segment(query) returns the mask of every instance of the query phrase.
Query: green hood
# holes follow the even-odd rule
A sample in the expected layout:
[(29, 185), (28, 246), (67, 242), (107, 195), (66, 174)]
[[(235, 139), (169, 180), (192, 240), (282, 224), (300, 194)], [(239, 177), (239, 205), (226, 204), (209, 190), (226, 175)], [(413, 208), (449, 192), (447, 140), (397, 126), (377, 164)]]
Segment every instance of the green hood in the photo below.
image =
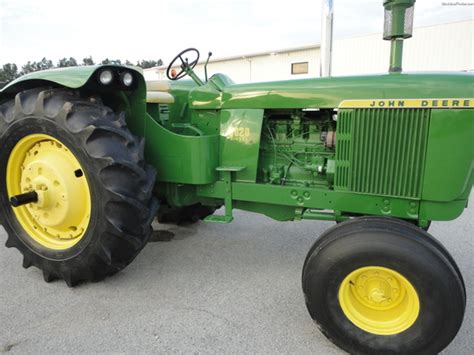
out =
[(469, 73), (402, 73), (364, 76), (319, 78), (298, 80), (232, 85), (226, 86), (221, 93), (216, 93), (209, 90), (206, 85), (193, 90), (190, 95), (190, 106), (196, 108), (309, 108), (333, 108), (338, 107), (342, 100), (428, 98), (432, 99), (443, 98), (474, 98), (474, 75)]

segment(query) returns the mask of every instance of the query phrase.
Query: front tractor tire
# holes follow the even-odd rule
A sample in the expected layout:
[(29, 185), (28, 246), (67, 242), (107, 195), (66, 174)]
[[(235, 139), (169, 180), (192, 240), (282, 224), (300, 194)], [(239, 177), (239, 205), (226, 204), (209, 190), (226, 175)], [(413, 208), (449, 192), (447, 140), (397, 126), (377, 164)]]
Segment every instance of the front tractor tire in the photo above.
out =
[(436, 354), (446, 347), (456, 335), (462, 323), (466, 304), (466, 296), (463, 279), (455, 262), (444, 247), (425, 231), (404, 221), (377, 217), (364, 217), (339, 224), (328, 230), (318, 239), (310, 250), (304, 264), (302, 279), (307, 308), (312, 318), (327, 338), (351, 354)]
[(96, 97), (82, 97), (77, 90), (38, 88), (19, 92), (15, 98), (0, 105), (0, 221), (8, 235), (6, 246), (17, 248), (23, 255), (23, 267), (35, 266), (42, 271), (46, 282), (63, 278), (70, 287), (81, 281), (98, 281), (119, 271), (129, 264), (146, 244), (151, 234), (151, 223), (156, 212), (157, 204), (152, 192), (155, 181), (155, 171), (145, 163), (143, 153), (144, 147), (143, 140), (136, 137), (127, 129), (123, 113), (116, 114)]

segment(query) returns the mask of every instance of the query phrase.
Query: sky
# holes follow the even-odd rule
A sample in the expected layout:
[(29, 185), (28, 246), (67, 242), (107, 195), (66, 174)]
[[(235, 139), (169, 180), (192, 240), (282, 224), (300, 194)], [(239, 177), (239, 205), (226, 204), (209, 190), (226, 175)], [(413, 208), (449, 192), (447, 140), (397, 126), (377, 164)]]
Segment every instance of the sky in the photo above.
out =
[[(80, 61), (85, 57), (92, 56), (96, 62), (106, 58), (136, 61), (140, 59), (162, 59), (166, 64), (180, 51), (189, 47), (196, 47), (204, 54), (211, 50), (216, 58), (316, 44), (320, 42), (322, 0), (154, 0), (84, 0), (78, 1), (56, 0), (0, 0), (0, 64), (15, 63), (20, 66), (29, 61), (37, 61), (45, 57), (55, 62), (64, 57), (74, 57)], [(381, 32), (383, 24), (383, 0), (334, 0), (334, 38), (342, 38)], [(472, 19), (474, 15), (474, 0), (455, 1), (451, 0), (416, 0), (414, 27)]]

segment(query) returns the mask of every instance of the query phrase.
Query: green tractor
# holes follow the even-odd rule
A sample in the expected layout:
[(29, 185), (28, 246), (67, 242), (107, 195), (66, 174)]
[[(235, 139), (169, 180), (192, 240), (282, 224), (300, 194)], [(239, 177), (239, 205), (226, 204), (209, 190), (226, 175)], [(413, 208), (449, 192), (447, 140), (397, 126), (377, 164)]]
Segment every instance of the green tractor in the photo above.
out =
[[(194, 48), (180, 53), (168, 67), (169, 81), (145, 81), (140, 72), (130, 67), (109, 65), (51, 70), (24, 75), (4, 88), (0, 94), (0, 221), (8, 235), (6, 246), (17, 248), (23, 255), (23, 267), (34, 266), (42, 270), (46, 282), (63, 278), (70, 287), (82, 281), (98, 281), (125, 268), (146, 244), (152, 232), (151, 222), (158, 216), (159, 221), (177, 223), (198, 221), (230, 223), (235, 209), (261, 213), (279, 221), (308, 220), (329, 220), (338, 222), (315, 241), (304, 262), (302, 280), (307, 310), (327, 338), (348, 352), (382, 354), (407, 353), (434, 354), (446, 347), (458, 332), (465, 312), (466, 294), (462, 276), (450, 253), (426, 231), (432, 221), (454, 220), (465, 210), (473, 182), (474, 91), (473, 76), (466, 73), (408, 74), (401, 72), (403, 38), (411, 37), (410, 20), (415, 0), (387, 0), (385, 38), (392, 41), (390, 74), (352, 77), (332, 77), (267, 83), (235, 84), (223, 73), (200, 79), (193, 70), (200, 55)], [(170, 75), (176, 61), (180, 62), (180, 72)], [(176, 81), (187, 74), (192, 80)], [(221, 206), (223, 213), (213, 214)]]

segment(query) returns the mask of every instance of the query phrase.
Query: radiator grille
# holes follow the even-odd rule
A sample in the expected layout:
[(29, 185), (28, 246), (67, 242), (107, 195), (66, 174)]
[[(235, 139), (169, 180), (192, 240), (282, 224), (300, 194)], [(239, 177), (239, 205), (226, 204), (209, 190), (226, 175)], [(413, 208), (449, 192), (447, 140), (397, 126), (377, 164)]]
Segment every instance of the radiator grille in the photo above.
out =
[(337, 131), (336, 160), (335, 189), (339, 190), (381, 195), (420, 198), (421, 182), (425, 153), (430, 109), (348, 109), (339, 111)]

